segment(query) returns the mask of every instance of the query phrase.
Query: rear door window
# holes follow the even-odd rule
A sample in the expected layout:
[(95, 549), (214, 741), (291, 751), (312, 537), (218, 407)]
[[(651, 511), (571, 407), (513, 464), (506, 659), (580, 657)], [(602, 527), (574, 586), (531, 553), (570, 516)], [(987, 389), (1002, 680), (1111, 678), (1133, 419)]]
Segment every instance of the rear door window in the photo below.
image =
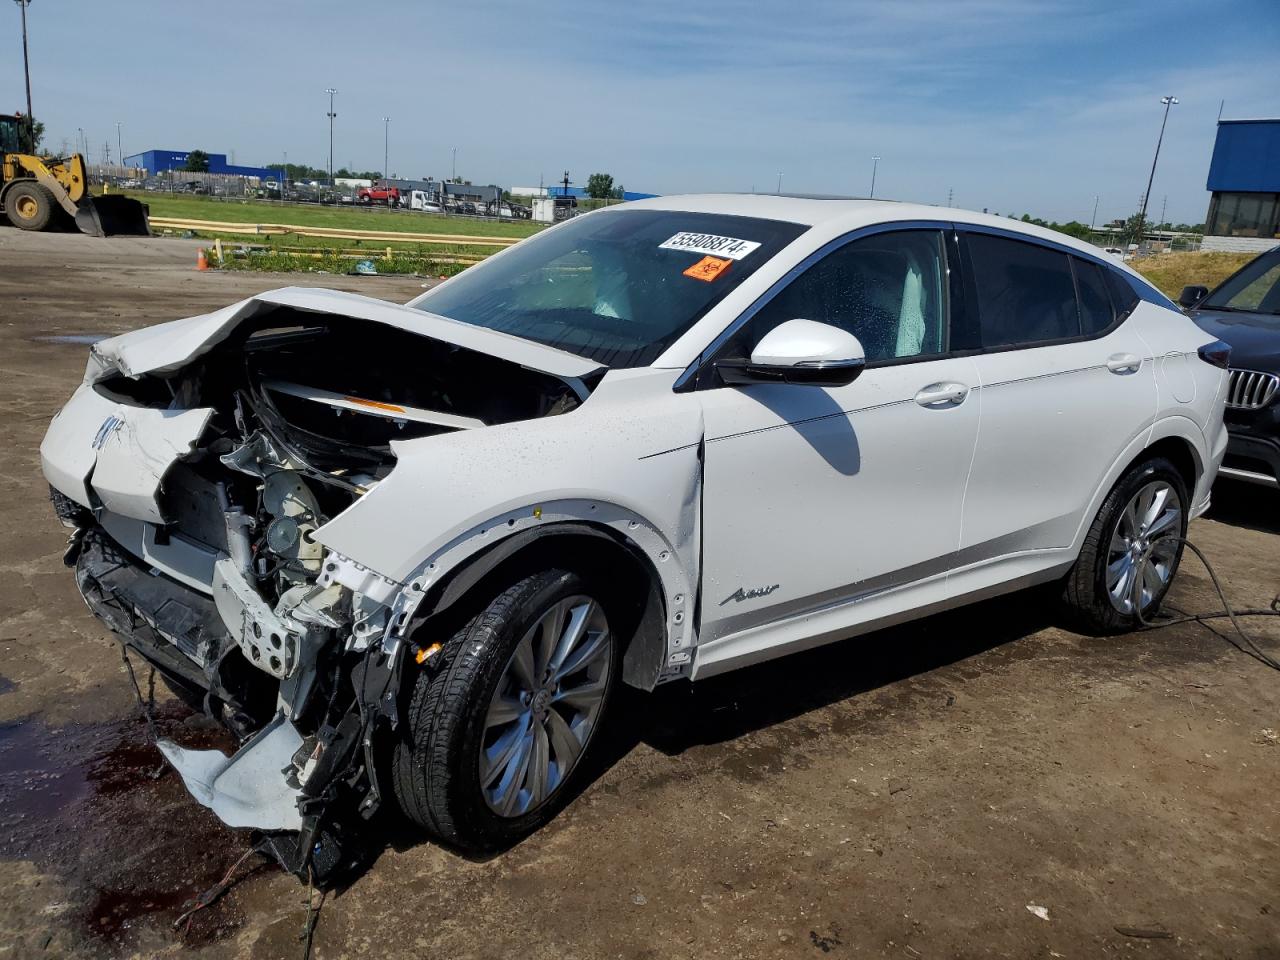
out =
[(1111, 326), (1115, 318), (1112, 302), (1107, 290), (1102, 267), (1096, 263), (1073, 257), (1072, 261), (1075, 272), (1079, 303), (1081, 333), (1086, 336), (1102, 333)]
[(978, 308), (982, 347), (987, 348), (1024, 346), (1078, 337), (1082, 329), (1070, 261), (1068, 254), (1031, 243), (984, 234), (967, 234), (967, 242)]
[(1104, 273), (1112, 299), (1116, 315), (1121, 318), (1127, 317), (1141, 300), (1129, 280), (1118, 271), (1113, 269), (1105, 269)]

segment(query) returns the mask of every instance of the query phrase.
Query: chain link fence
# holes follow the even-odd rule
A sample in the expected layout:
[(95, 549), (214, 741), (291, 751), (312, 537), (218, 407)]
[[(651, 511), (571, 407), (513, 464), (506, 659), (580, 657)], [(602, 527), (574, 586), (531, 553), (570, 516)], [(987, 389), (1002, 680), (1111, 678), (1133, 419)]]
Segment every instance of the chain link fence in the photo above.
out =
[[(204, 197), (213, 200), (262, 203), (264, 207), (282, 208), (298, 204), (362, 209), (374, 215), (392, 210), (416, 211), (410, 200), (410, 191), (401, 189), (392, 201), (366, 199), (361, 195), (362, 185), (352, 184), (287, 181), (282, 185), (276, 181), (225, 174), (176, 170), (152, 174), (144, 170), (112, 165), (93, 165), (88, 170), (91, 186), (100, 186), (111, 192), (126, 191), (142, 194), (154, 193), (178, 196)], [(490, 220), (528, 220), (531, 215), (531, 208), (520, 200), (504, 196), (501, 200), (487, 203), (447, 198), (442, 203), (431, 199), (416, 209), (431, 214)]]

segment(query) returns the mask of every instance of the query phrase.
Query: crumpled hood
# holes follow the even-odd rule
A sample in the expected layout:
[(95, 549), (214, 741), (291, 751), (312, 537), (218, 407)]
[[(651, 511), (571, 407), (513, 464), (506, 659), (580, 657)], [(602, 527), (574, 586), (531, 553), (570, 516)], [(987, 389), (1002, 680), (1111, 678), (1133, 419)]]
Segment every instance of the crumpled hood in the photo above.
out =
[(286, 287), (255, 296), (207, 314), (147, 327), (97, 343), (92, 349), (86, 380), (94, 380), (115, 369), (130, 377), (168, 372), (181, 368), (225, 339), (240, 323), (280, 306), (318, 313), (340, 315), (375, 322), (487, 354), (563, 379), (578, 380), (600, 369), (602, 365), (567, 352), (482, 327), (461, 323), (435, 314), (365, 296), (320, 288)]

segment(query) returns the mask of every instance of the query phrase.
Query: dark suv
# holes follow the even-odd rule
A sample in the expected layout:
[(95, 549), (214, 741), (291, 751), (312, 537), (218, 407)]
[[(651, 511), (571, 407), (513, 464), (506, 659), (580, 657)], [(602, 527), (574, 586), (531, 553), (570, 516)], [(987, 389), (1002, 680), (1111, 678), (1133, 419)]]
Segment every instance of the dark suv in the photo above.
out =
[(1252, 260), (1211, 292), (1204, 286), (1186, 286), (1178, 300), (1199, 327), (1231, 346), (1230, 375), (1225, 415), (1230, 441), (1219, 475), (1280, 487), (1280, 402), (1276, 402), (1280, 381), (1280, 245)]

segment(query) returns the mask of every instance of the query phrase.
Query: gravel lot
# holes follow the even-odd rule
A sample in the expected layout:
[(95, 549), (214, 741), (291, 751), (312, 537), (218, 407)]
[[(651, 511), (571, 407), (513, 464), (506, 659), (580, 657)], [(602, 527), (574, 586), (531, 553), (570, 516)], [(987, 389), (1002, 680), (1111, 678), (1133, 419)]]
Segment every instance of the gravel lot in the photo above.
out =
[[(315, 933), (315, 957), (971, 957), (1280, 957), (1280, 676), (1232, 648), (1223, 633), (1188, 625), (1105, 641), (1059, 630), (1041, 594), (982, 604), (699, 685), (623, 697), (589, 785), (552, 826), (503, 856), (480, 862), (457, 858), (390, 822), (378, 834), (385, 847), (365, 875), (326, 902)], [(83, 374), (85, 346), (40, 338), (112, 333), (221, 306), (263, 289), (302, 281), (403, 300), (420, 290), (421, 280), (196, 273), (194, 241), (23, 234), (0, 226), (0, 478), (0, 543), (0, 958), (171, 956), (272, 958), (300, 956), (306, 889), (271, 867), (248, 861), (233, 892), (175, 931), (182, 903), (220, 878), (244, 850), (244, 841), (192, 801), (148, 744), (116, 646), (84, 608), (60, 559), (65, 538), (48, 505), (36, 451), (48, 420)], [(1280, 586), (1280, 493), (1221, 483), (1213, 512), (1191, 527), (1239, 605), (1265, 606)], [(1189, 559), (1173, 591), (1179, 609), (1201, 611), (1216, 605), (1207, 576)], [(191, 744), (224, 742), (172, 700), (161, 701), (160, 727)], [(1267, 619), (1249, 625), (1271, 652), (1280, 654), (1280, 623)]]

